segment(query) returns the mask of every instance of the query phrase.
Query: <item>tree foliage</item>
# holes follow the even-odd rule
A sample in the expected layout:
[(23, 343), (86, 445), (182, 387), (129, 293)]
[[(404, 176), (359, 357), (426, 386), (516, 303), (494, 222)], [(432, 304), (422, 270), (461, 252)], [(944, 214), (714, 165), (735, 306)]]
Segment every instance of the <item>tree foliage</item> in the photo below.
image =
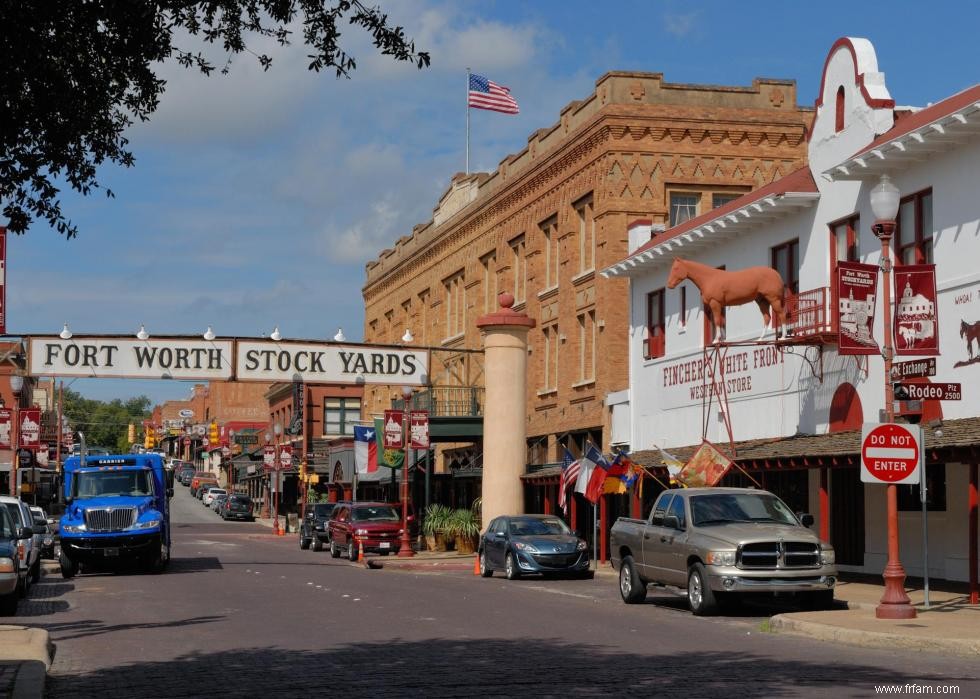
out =
[(84, 433), (87, 445), (104, 447), (117, 452), (128, 452), (130, 446), (127, 433), (129, 424), (135, 423), (139, 433), (142, 421), (150, 416), (151, 400), (145, 396), (134, 397), (125, 401), (117, 399), (107, 402), (86, 398), (76, 392), (66, 388), (63, 392), (63, 413), (68, 419), (73, 430)]
[(136, 120), (147, 121), (157, 108), (166, 83), (157, 73), (161, 63), (169, 58), (208, 76), (218, 68), (202, 52), (175, 45), (175, 37), (189, 37), (222, 48), (227, 58), (219, 70), (227, 74), (236, 55), (249, 52), (268, 71), (273, 59), (250, 49), (249, 42), (262, 36), (287, 46), (293, 38), (289, 27), (297, 21), (302, 23), (302, 39), (309, 48), (310, 71), (333, 69), (338, 77), (350, 78), (357, 61), (343, 50), (340, 41), (342, 20), (369, 33), (377, 50), (395, 60), (414, 62), (420, 69), (429, 65), (429, 53), (418, 51), (401, 26), (393, 26), (379, 7), (369, 7), (356, 0), (225, 0), (206, 2), (187, 0), (100, 0), (61, 2), (46, 0), (0, 0), (0, 160), (0, 203), (11, 233), (24, 233), (35, 219), (45, 219), (68, 239), (78, 234), (77, 226), (63, 213), (58, 193), (64, 182), (85, 196), (100, 188), (96, 170), (107, 161), (130, 167), (135, 163), (124, 132)]

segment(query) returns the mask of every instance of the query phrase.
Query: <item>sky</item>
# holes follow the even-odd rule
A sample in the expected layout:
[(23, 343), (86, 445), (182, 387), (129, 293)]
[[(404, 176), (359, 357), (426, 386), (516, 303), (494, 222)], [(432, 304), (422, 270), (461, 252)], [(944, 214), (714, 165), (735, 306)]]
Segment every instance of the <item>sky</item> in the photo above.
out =
[[(642, 2), (535, 2), (376, 0), (433, 61), (425, 71), (378, 56), (361, 29), (343, 27), (342, 45), (358, 62), (352, 80), (336, 79), (333, 72), (311, 73), (301, 37), (288, 50), (254, 41), (256, 53), (267, 51), (275, 61), (266, 73), (248, 53), (234, 58), (229, 75), (205, 77), (168, 62), (158, 68), (168, 84), (155, 117), (128, 130), (135, 167), (103, 166), (100, 181), (115, 192), (115, 199), (63, 192), (64, 211), (79, 225), (81, 235), (69, 241), (40, 221), (24, 236), (8, 236), (7, 327), (10, 334), (57, 334), (67, 321), (73, 333), (135, 333), (142, 323), (150, 334), (202, 334), (209, 325), (220, 336), (262, 336), (278, 327), (284, 337), (331, 339), (340, 327), (350, 341), (362, 340), (364, 264), (430, 216), (454, 173), (465, 169), (466, 67), (510, 88), (521, 108), (518, 116), (472, 110), (470, 156), (472, 171), (492, 171), (507, 155), (522, 150), (533, 131), (556, 123), (565, 104), (591, 95), (598, 77), (612, 70), (661, 72), (669, 82), (748, 86), (756, 76), (797, 80), (799, 104), (813, 106), (828, 49), (841, 35), (869, 38), (892, 96), (898, 105), (926, 106), (980, 81), (974, 29), (980, 25), (980, 4), (956, 2), (853, 3), (648, 1)], [(70, 387), (98, 400), (146, 394), (154, 403), (190, 397), (190, 383), (78, 379)], [(202, 48), (192, 37), (182, 47)]]

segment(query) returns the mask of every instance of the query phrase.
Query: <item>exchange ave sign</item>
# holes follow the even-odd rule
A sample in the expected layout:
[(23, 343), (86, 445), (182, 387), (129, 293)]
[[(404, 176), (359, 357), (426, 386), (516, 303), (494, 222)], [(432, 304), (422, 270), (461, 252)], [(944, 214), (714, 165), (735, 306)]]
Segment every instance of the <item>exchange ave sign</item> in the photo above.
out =
[(881, 424), (865, 423), (862, 430), (861, 467), (861, 478), (862, 482), (893, 484), (913, 484), (919, 482), (920, 466), (922, 462), (922, 434), (921, 427), (917, 425), (890, 423)]
[(427, 385), (429, 354), (427, 350), (412, 350), (365, 345), (237, 340), (208, 340), (184, 338), (139, 339), (76, 336), (69, 339), (57, 337), (29, 337), (29, 373), (36, 376), (197, 380), (282, 381), (311, 383)]

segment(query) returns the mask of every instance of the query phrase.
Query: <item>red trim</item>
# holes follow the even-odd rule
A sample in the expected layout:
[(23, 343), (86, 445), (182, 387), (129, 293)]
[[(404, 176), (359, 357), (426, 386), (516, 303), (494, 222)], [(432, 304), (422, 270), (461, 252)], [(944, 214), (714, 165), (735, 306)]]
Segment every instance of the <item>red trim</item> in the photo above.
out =
[(828, 53), (822, 73), (820, 89), (814, 106), (818, 110), (822, 105), (826, 78), (829, 62), (839, 48), (846, 47), (851, 53), (856, 85), (860, 88), (861, 93), (867, 105), (873, 108), (893, 108), (895, 104), (894, 99), (876, 99), (871, 97), (864, 83), (864, 73), (858, 73), (856, 51), (849, 37), (842, 37), (835, 42)]
[(627, 225), (627, 231), (631, 230), (636, 227), (643, 226), (652, 226), (653, 224), (652, 219), (637, 219)]
[(968, 508), (968, 557), (970, 592), (970, 604), (980, 604), (980, 590), (978, 590), (978, 463), (971, 463), (969, 467)]
[(821, 467), (819, 472), (820, 476), (819, 495), (820, 535), (821, 540), (829, 543), (830, 539), (830, 508), (828, 483), (829, 469), (826, 467)]

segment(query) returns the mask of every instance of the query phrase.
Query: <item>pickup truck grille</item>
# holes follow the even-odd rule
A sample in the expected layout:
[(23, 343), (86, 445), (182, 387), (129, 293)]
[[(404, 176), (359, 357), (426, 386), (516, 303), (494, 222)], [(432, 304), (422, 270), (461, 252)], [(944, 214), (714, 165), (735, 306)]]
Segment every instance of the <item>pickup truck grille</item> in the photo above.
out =
[(136, 508), (126, 507), (122, 508), (89, 509), (85, 511), (85, 523), (89, 531), (96, 532), (102, 532), (121, 531), (133, 525), (136, 521), (137, 514)]
[(819, 549), (817, 545), (803, 542), (763, 542), (743, 545), (739, 550), (737, 565), (741, 568), (749, 569), (772, 568), (810, 568), (819, 566)]

